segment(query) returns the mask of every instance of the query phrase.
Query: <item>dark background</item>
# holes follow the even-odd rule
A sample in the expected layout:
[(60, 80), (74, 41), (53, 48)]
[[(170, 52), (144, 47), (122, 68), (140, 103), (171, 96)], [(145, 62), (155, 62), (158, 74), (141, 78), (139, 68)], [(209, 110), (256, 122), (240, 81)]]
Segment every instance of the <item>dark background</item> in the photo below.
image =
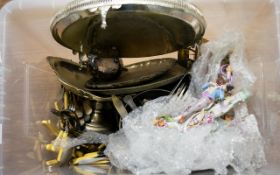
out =
[(6, 3), (11, 0), (0, 0), (0, 7), (1, 7)]

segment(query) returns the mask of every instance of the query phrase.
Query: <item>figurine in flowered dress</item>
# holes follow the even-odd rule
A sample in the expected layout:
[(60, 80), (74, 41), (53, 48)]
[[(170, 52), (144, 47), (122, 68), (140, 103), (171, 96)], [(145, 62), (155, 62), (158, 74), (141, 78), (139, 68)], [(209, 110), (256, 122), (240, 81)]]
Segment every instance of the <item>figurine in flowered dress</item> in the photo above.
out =
[(198, 101), (196, 104), (189, 106), (183, 114), (175, 118), (180, 124), (184, 123), (190, 116), (196, 112), (200, 111), (205, 108), (209, 108), (219, 101), (223, 101), (224, 100), (226, 96), (230, 96), (232, 94), (230, 93), (233, 88), (232, 81), (232, 70), (230, 65), (228, 64), (222, 64), (220, 70), (218, 77), (215, 83), (213, 82), (209, 82), (204, 84), (202, 88), (203, 90), (202, 96)]

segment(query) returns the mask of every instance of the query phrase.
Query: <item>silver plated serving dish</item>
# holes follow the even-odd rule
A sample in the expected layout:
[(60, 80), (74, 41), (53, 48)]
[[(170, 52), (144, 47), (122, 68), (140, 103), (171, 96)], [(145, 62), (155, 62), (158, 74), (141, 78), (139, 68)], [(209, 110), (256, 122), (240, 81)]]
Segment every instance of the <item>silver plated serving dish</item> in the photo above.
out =
[[(56, 14), (51, 22), (51, 31), (55, 40), (63, 46), (71, 50), (79, 59), (78, 63), (65, 58), (48, 57), (48, 61), (63, 87), (64, 101), (70, 104), (64, 106), (63, 111), (56, 110), (57, 115), (63, 114), (62, 120), (66, 123), (61, 130), (69, 130), (68, 125), (73, 133), (81, 133), (85, 130), (92, 130), (97, 132), (110, 133), (119, 128), (118, 122), (126, 115), (128, 106), (132, 109), (136, 106), (154, 98), (168, 94), (187, 74), (192, 63), (199, 52), (199, 46), (202, 42), (206, 27), (205, 19), (198, 8), (184, 0), (76, 0), (71, 2), (63, 9)], [(178, 59), (171, 59), (163, 58), (156, 60), (150, 60), (129, 65), (123, 65), (122, 58), (134, 59), (167, 54), (178, 51)], [(91, 115), (79, 116), (71, 104), (72, 99), (80, 101), (90, 101)]]

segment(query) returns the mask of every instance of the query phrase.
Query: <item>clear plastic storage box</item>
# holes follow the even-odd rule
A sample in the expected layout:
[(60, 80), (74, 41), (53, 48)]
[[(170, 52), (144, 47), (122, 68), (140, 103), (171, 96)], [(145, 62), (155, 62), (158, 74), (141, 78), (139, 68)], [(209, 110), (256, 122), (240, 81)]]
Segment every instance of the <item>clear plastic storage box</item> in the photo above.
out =
[[(0, 175), (31, 174), (49, 174), (38, 159), (43, 159), (33, 152), (35, 141), (41, 134), (48, 135), (47, 131), (43, 128), (38, 129), (37, 121), (54, 117), (50, 110), (61, 86), (46, 60), (46, 56), (54, 56), (72, 59), (78, 59), (73, 56), (72, 51), (58, 44), (53, 38), (50, 31), (50, 22), (55, 13), (65, 5), (69, 0), (38, 1), (34, 0), (14, 0), (3, 7), (0, 12), (0, 111)], [(280, 170), (280, 76), (280, 47), (279, 43), (280, 37), (280, 0), (265, 0), (193, 0), (192, 2), (201, 9), (207, 22), (205, 38), (212, 40), (229, 31), (240, 32), (245, 36), (245, 55), (249, 61), (249, 66), (256, 76), (257, 80), (254, 86), (254, 94), (249, 103), (250, 111), (257, 116), (260, 129), (265, 141), (265, 148), (268, 165), (257, 172), (261, 174), (279, 174)], [(55, 172), (59, 174), (76, 174), (67, 168), (60, 168)], [(46, 160), (51, 155), (44, 155)], [(209, 172), (202, 172), (203, 175)]]

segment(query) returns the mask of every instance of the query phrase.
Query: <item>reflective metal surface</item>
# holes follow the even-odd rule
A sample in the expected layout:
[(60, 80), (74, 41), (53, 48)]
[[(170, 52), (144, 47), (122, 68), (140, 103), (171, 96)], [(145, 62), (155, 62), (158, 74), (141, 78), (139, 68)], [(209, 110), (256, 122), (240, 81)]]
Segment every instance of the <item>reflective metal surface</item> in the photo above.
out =
[(65, 59), (56, 57), (47, 57), (47, 59), (53, 70), (54, 70), (58, 77), (59, 81), (63, 84), (64, 88), (70, 91), (79, 96), (86, 98), (90, 100), (103, 101), (111, 101), (111, 97), (106, 97), (98, 96), (89, 92), (85, 90), (85, 84), (90, 78), (91, 80), (91, 75), (88, 71), (84, 69), (80, 69), (80, 65), (70, 60)]
[[(57, 41), (64, 46), (69, 48), (74, 51), (87, 54), (92, 53), (99, 54), (100, 57), (110, 57), (111, 53), (107, 51), (114, 47), (119, 51), (119, 57), (142, 57), (159, 55), (172, 52), (194, 44), (201, 39), (205, 31), (206, 25), (204, 18), (199, 10), (194, 6), (188, 3), (182, 1), (160, 0), (147, 0), (143, 1), (137, 0), (101, 0), (97, 1), (89, 0), (83, 0), (81, 1), (75, 1), (71, 3), (63, 10), (58, 13), (52, 22), (51, 28), (53, 36)], [(103, 23), (101, 13), (106, 13), (103, 9), (110, 8), (106, 17), (107, 28), (100, 27)]]
[(173, 82), (177, 80), (186, 73), (186, 69), (177, 64), (170, 70), (161, 76), (147, 83), (136, 86), (124, 87), (120, 88), (100, 89), (90, 89), (86, 87), (86, 83), (90, 80), (92, 75), (85, 68), (81, 68), (81, 66), (73, 61), (55, 57), (48, 57), (49, 63), (57, 75), (60, 81), (66, 89), (68, 89), (76, 94), (84, 97), (93, 99), (98, 101), (111, 100), (111, 97), (106, 98), (104, 99), (93, 94), (109, 95), (108, 96), (114, 95), (127, 94), (134, 93), (160, 87), (168, 84)]
[(140, 62), (126, 66), (125, 67), (126, 70), (123, 70), (120, 76), (114, 80), (110, 81), (97, 82), (93, 79), (89, 80), (86, 84), (86, 86), (90, 89), (111, 88), (118, 88), (132, 86), (147, 82), (165, 73), (172, 68), (176, 64), (176, 60), (174, 59), (167, 58), (163, 59), (159, 59), (147, 61)]
[(169, 84), (176, 81), (177, 80), (184, 75), (187, 71), (185, 68), (177, 64), (172, 68), (172, 69), (161, 76), (145, 84), (143, 84), (135, 86), (119, 88), (111, 89), (86, 89), (89, 91), (93, 93), (108, 95), (114, 94), (115, 95), (131, 94), (134, 93), (144, 91), (161, 87)]

